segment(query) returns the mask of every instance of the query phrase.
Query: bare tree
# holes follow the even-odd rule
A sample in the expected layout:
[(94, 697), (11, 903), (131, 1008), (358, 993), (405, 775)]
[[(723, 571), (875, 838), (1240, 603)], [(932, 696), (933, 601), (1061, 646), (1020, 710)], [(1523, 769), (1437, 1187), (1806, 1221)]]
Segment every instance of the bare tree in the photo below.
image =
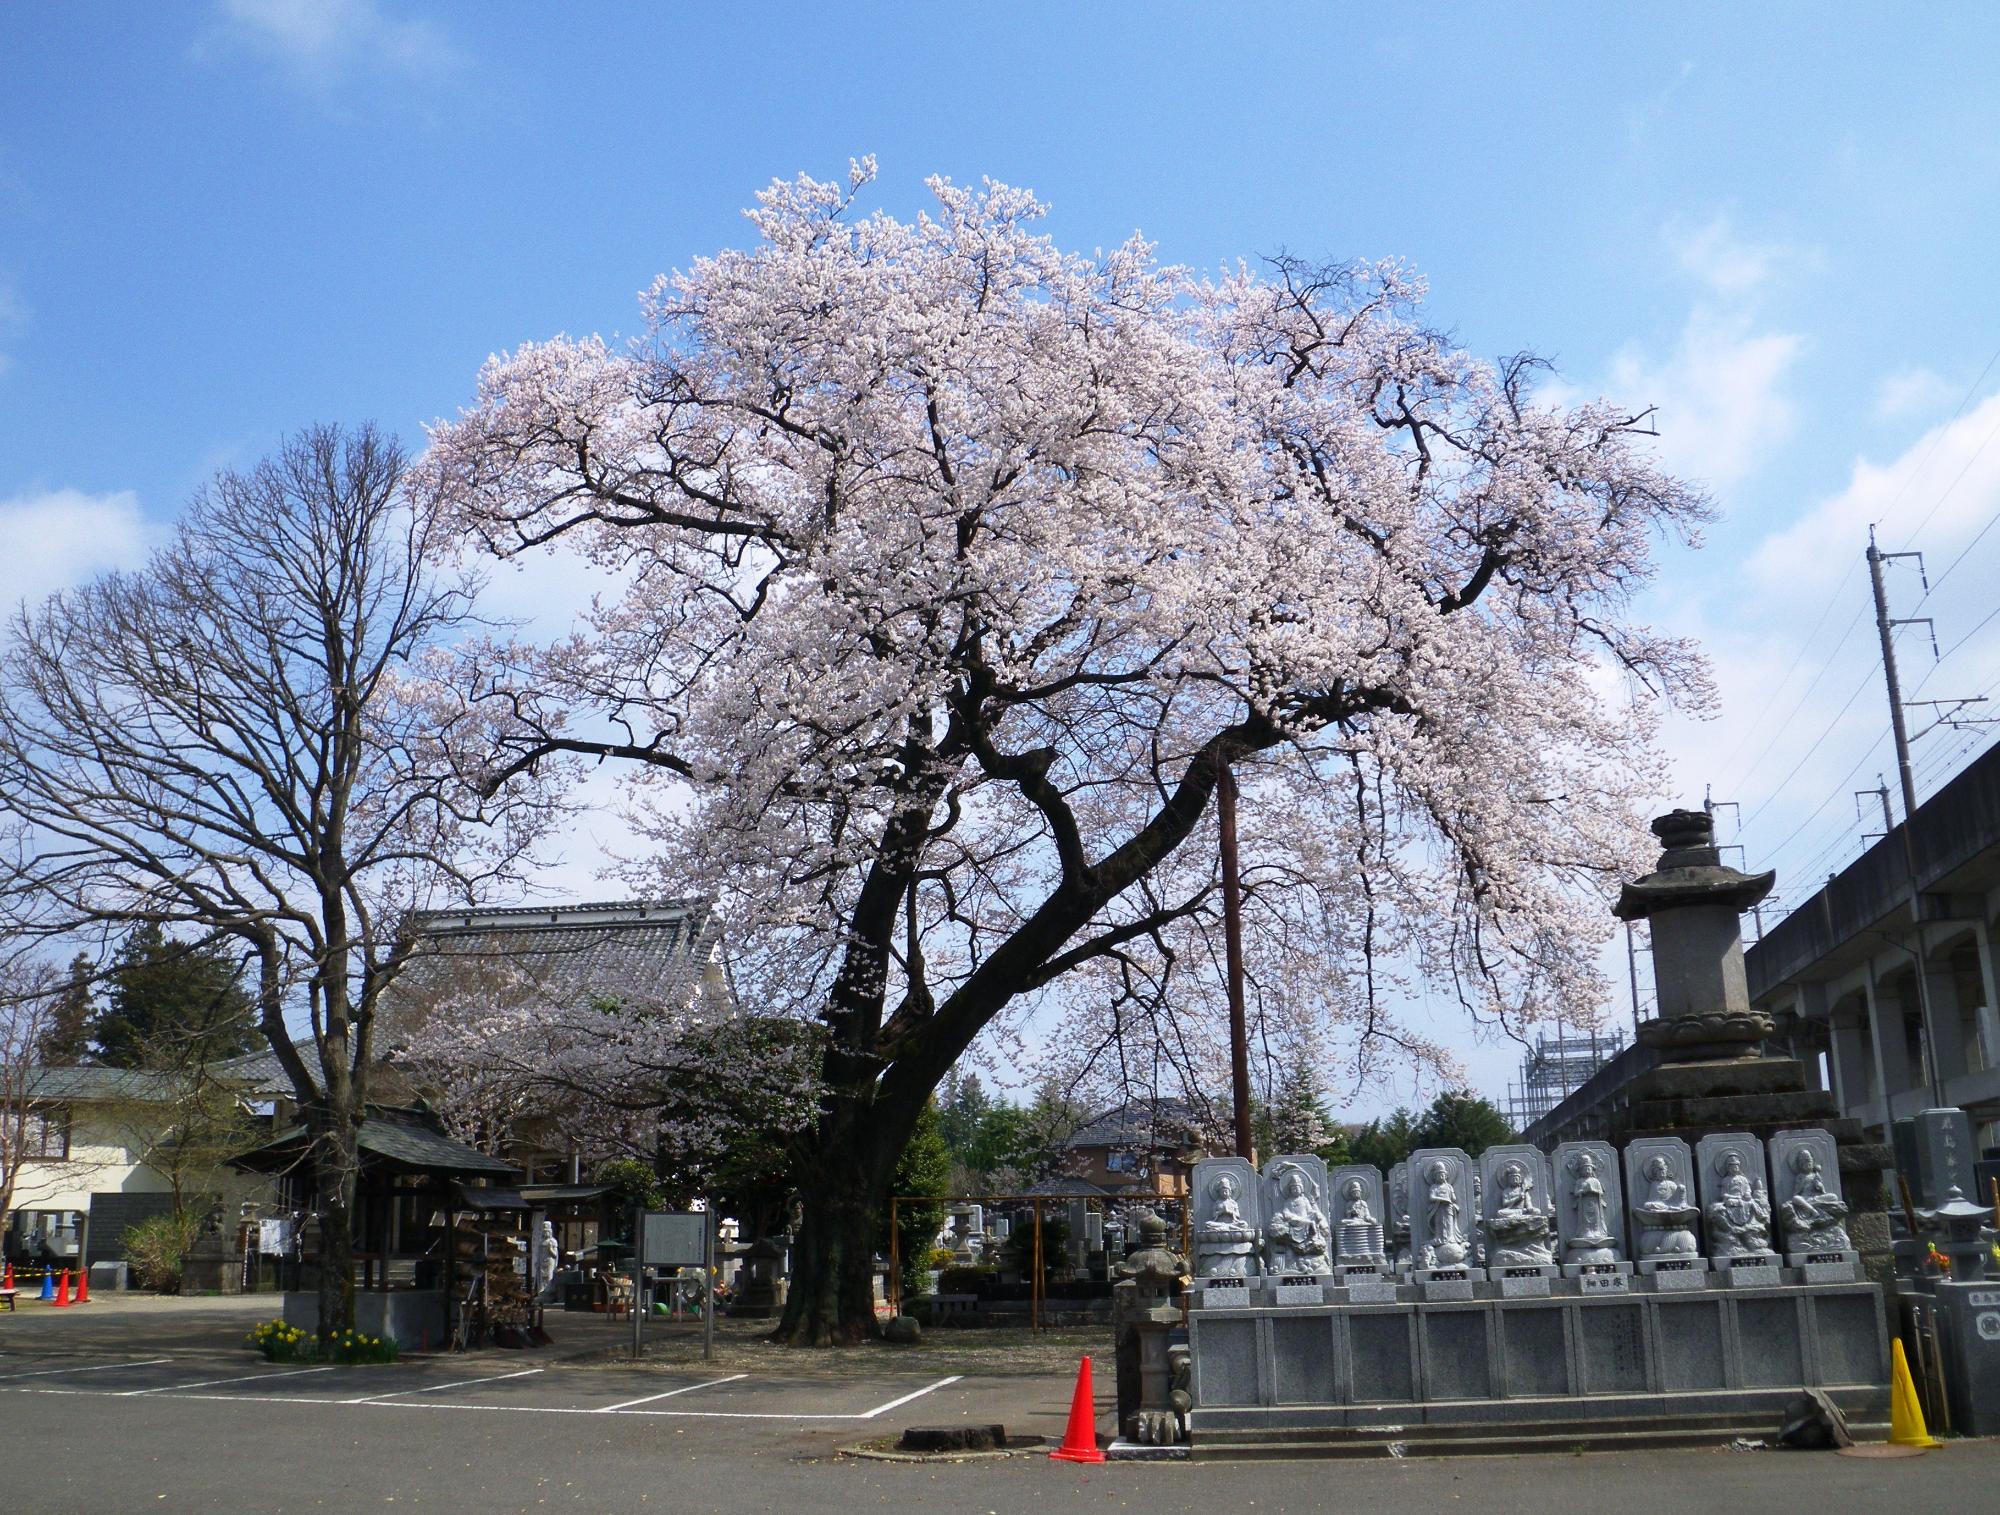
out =
[(106, 577), (17, 614), (0, 669), (0, 817), (20, 825), (30, 844), (0, 872), (0, 901), (18, 927), (47, 934), (136, 921), (239, 944), (253, 971), (257, 1021), (288, 1078), (310, 1134), (321, 1244), (320, 1330), (343, 1331), (353, 1321), (352, 1230), (359, 1129), (367, 1107), (376, 1006), (409, 954), (399, 923), (409, 910), (468, 900), (513, 873), (548, 813), (545, 785), (484, 802), (465, 790), (440, 756), (455, 710), (427, 675), (428, 660), (469, 624), (473, 584), (428, 567), (436, 530), (433, 502), (407, 484), (404, 452), (373, 428), (306, 430), (248, 473), (224, 472), (196, 494), (170, 540), (140, 572)]
[(50, 1122), (60, 1114), (49, 1098), (37, 1051), (48, 1030), (59, 986), (45, 968), (26, 960), (16, 949), (0, 957), (0, 1233), (10, 1224), (23, 1167), (48, 1159)]

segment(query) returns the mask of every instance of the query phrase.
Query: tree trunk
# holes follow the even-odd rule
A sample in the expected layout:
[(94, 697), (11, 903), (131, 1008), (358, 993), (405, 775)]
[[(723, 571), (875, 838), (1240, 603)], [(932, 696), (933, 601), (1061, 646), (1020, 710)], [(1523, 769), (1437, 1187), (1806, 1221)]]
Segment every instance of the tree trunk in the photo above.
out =
[(877, 1331), (873, 1285), (873, 1259), (890, 1177), (916, 1118), (865, 1104), (851, 1092), (832, 1096), (813, 1137), (811, 1149), (794, 1168), (802, 1200), (802, 1223), (793, 1248), (793, 1268), (785, 1310), (772, 1339), (805, 1348), (855, 1344)]
[(337, 1115), (324, 1115), (314, 1122), (313, 1160), (317, 1194), (316, 1214), (319, 1230), (319, 1337), (326, 1343), (354, 1326), (354, 1210), (358, 1172), (358, 1152), (354, 1122)]

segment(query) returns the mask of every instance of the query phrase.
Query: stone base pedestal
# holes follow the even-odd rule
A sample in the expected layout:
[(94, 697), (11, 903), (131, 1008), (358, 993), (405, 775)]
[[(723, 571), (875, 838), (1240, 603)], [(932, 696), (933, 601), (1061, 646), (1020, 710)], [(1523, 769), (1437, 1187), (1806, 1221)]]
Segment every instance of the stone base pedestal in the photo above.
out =
[(1410, 1279), (1418, 1288), (1421, 1298), (1426, 1301), (1471, 1301), (1475, 1296), (1474, 1284), (1485, 1280), (1487, 1274), (1485, 1269), (1466, 1267), (1433, 1269), (1414, 1269)]
[(1390, 1273), (1384, 1259), (1367, 1262), (1336, 1263), (1334, 1270), (1335, 1283), (1345, 1285), (1358, 1281), (1375, 1280), (1386, 1276)]
[(1634, 1266), (1643, 1279), (1649, 1280), (1655, 1292), (1668, 1292), (1701, 1290), (1707, 1288), (1709, 1263), (1706, 1258), (1643, 1258)]
[(1750, 1256), (1723, 1257), (1711, 1259), (1710, 1264), (1721, 1285), (1735, 1288), (1776, 1286), (1782, 1281), (1779, 1261), (1776, 1253)]
[(1618, 1418), (1650, 1424), (1675, 1415), (1741, 1416), (1746, 1430), (1768, 1433), (1788, 1401), (1806, 1388), (1825, 1389), (1852, 1415), (1880, 1416), (1887, 1408), (1888, 1344), (1879, 1291), (1871, 1284), (1536, 1299), (1193, 1312), (1189, 1314), (1191, 1439), (1197, 1454), (1224, 1449), (1239, 1431), (1268, 1455), (1296, 1431), (1303, 1442), (1395, 1426), (1539, 1425), (1543, 1434), (1568, 1424)]
[(1503, 1298), (1548, 1298), (1551, 1293), (1551, 1280), (1560, 1276), (1558, 1267), (1551, 1265), (1513, 1265), (1491, 1266), (1486, 1270), (1488, 1279), (1497, 1284), (1499, 1296)]
[(1629, 1292), (1633, 1264), (1622, 1261), (1608, 1264), (1566, 1264), (1560, 1269), (1564, 1278), (1575, 1282), (1579, 1295), (1593, 1295)]
[(1193, 1308), (1220, 1309), (1247, 1307), (1251, 1303), (1252, 1293), (1251, 1280), (1231, 1277), (1230, 1279), (1196, 1279), (1191, 1286)]
[(1795, 1270), (1799, 1282), (1810, 1284), (1852, 1282), (1861, 1280), (1862, 1272), (1860, 1253), (1850, 1250), (1785, 1254), (1786, 1268)]
[(1371, 1277), (1353, 1277), (1333, 1291), (1333, 1303), (1360, 1304), (1396, 1303), (1400, 1299), (1398, 1282), (1392, 1275), (1382, 1274)]
[(1307, 1305), (1320, 1305), (1327, 1302), (1327, 1285), (1331, 1280), (1312, 1275), (1274, 1277), (1268, 1280), (1269, 1303), (1280, 1306)]

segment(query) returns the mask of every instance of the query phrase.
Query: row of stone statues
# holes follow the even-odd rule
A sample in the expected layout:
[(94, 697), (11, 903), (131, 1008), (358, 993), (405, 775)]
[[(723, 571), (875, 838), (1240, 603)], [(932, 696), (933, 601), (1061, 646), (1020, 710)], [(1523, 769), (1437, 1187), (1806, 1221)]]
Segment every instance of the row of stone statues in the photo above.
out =
[(1385, 1176), (1369, 1165), (1328, 1168), (1312, 1155), (1279, 1155), (1259, 1173), (1242, 1158), (1215, 1158), (1196, 1164), (1192, 1239), (1194, 1271), (1200, 1278), (1300, 1278), (1368, 1272), (1443, 1274), (1480, 1267), (1496, 1273), (1626, 1271), (1635, 1261), (1645, 1271), (1777, 1263), (1774, 1234), (1791, 1262), (1852, 1259), (1832, 1137), (1817, 1129), (1777, 1133), (1767, 1145), (1746, 1134), (1707, 1135), (1692, 1152), (1679, 1138), (1637, 1138), (1620, 1157), (1607, 1142), (1564, 1142), (1550, 1158), (1531, 1146), (1490, 1147), (1476, 1163), (1459, 1149), (1420, 1150)]

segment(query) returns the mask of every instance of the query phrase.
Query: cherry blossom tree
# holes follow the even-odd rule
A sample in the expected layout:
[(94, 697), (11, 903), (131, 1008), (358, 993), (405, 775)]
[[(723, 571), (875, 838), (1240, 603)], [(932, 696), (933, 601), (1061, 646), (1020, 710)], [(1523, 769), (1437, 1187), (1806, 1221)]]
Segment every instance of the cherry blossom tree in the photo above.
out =
[(496, 649), (465, 672), (465, 698), (497, 741), (485, 773), (494, 790), (564, 754), (631, 762), (663, 887), (712, 891), (730, 923), (745, 996), (824, 1028), (819, 1118), (792, 1153), (806, 1208), (783, 1338), (822, 1344), (872, 1329), (869, 1246), (892, 1168), (931, 1090), (976, 1037), (1056, 1012), (1066, 1056), (1168, 1058), (1206, 1077), (1216, 868), (1202, 818), (1225, 766), (1242, 776), (1250, 943), (1268, 1022), (1323, 1058), (1392, 1046), (1448, 1063), (1444, 1040), (1397, 1015), (1420, 992), (1507, 1027), (1595, 1005), (1608, 888), (1644, 858), (1637, 808), (1659, 781), (1651, 741), (1658, 702), (1707, 698), (1697, 655), (1630, 617), (1660, 536), (1691, 538), (1705, 501), (1657, 466), (1629, 409), (1538, 399), (1534, 360), (1479, 361), (1419, 322), (1420, 284), (1396, 264), (1317, 267), (1286, 258), (1204, 279), (1160, 264), (1142, 240), (1091, 257), (1062, 251), (1035, 228), (1043, 207), (1019, 189), (931, 182), (935, 210), (909, 222), (858, 205), (873, 164), (838, 182), (775, 183), (750, 214), (758, 244), (702, 259), (652, 286), (636, 343), (553, 339), (489, 361), (472, 408), (436, 430), (424, 467), (468, 535), (502, 557), (560, 542), (603, 568), (607, 587), (579, 633), (551, 647)]

